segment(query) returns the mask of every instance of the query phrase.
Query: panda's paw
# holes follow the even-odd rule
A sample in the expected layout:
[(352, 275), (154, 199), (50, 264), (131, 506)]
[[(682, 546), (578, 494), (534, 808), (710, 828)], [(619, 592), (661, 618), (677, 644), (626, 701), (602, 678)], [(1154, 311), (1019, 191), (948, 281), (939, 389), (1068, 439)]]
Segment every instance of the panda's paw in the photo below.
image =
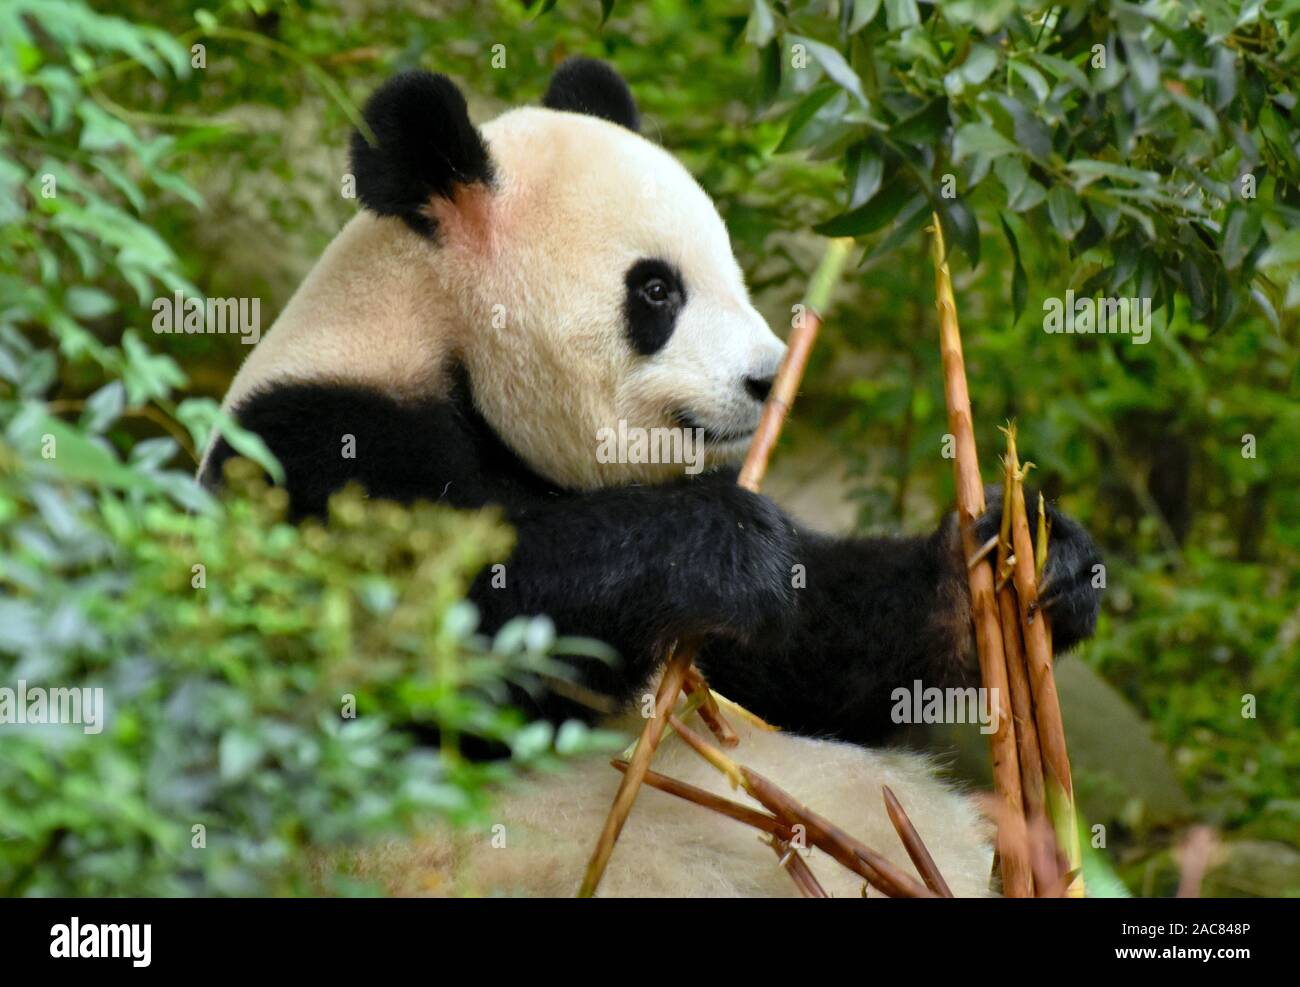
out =
[(684, 483), (671, 492), (656, 492), (655, 527), (661, 531), (662, 554), (650, 560), (657, 572), (667, 568), (672, 577), (668, 581), (672, 610), (686, 615), (691, 622), (681, 631), (744, 640), (782, 634), (794, 612), (796, 595), (791, 576), (796, 554), (796, 534), (790, 519), (768, 498), (740, 487), (725, 476), (705, 477)]
[(774, 502), (763, 496), (732, 484), (722, 491), (719, 502), (724, 520), (712, 534), (714, 549), (722, 553), (724, 564), (720, 571), (728, 573), (727, 583), (733, 588), (732, 606), (744, 615), (740, 622), (744, 627), (766, 622), (775, 610), (787, 610), (793, 602), (791, 575), (797, 544), (795, 531), (790, 520)]
[[(1046, 510), (1049, 527), (1048, 556), (1039, 588), (1039, 602), (1051, 621), (1054, 651), (1061, 653), (1093, 635), (1100, 606), (1100, 594), (1095, 585), (1097, 567), (1102, 563), (1097, 549), (1089, 534), (1078, 524), (1047, 503)], [(1001, 523), (1003, 499), (1001, 486), (988, 486), (986, 490), (986, 511), (976, 522), (977, 541), (981, 546), (998, 535)], [(1029, 513), (1031, 542), (1037, 540), (1037, 492), (1026, 490), (1026, 502)]]

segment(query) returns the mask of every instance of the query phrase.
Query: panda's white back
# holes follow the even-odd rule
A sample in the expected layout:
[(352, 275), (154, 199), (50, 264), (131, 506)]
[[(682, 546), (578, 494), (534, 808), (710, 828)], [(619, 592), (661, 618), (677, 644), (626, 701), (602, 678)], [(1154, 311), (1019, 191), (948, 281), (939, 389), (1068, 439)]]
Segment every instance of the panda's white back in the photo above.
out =
[[(485, 830), (458, 832), (439, 827), (354, 854), (349, 862), (358, 875), (380, 882), (390, 893), (406, 895), (518, 895), (551, 897), (574, 896), (622, 775), (603, 757), (588, 757), (558, 774), (525, 780), (501, 797)], [(795, 797), (919, 879), (884, 809), (881, 787), (888, 784), (910, 815), (956, 896), (987, 896), (992, 858), (991, 825), (981, 816), (973, 800), (939, 778), (932, 758), (901, 750), (881, 750), (760, 730), (733, 716), (730, 721), (742, 740), (731, 756), (786, 789)], [(598, 891), (603, 897), (747, 897), (798, 896), (799, 892), (761, 833), (739, 822), (647, 786), (642, 788)], [(668, 739), (657, 753), (652, 770), (760, 809), (743, 792), (730, 790), (721, 775), (679, 740)], [(824, 889), (835, 897), (859, 897), (864, 882), (820, 851), (811, 850), (804, 856)], [(623, 724), (632, 731), (640, 728), (635, 716)]]

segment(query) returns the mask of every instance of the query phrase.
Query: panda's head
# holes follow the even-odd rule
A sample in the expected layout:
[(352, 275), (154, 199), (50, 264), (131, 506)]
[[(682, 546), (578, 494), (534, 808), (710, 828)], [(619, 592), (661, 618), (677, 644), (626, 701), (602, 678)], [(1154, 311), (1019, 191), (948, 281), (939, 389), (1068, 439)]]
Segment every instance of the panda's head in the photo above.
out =
[[(716, 464), (744, 453), (784, 347), (751, 304), (724, 225), (710, 198), (673, 156), (638, 134), (638, 110), (623, 80), (604, 63), (578, 58), (559, 67), (540, 107), (515, 108), (479, 129), (470, 120), (463, 96), (447, 78), (423, 72), (400, 75), (381, 87), (364, 110), (374, 142), (355, 134), (352, 160), (358, 196), (370, 211), (398, 220), (430, 245), (414, 262), (427, 264), (456, 336), (450, 348), (468, 372), (475, 403), (487, 422), (532, 468), (557, 483), (576, 488), (662, 480), (700, 464), (633, 462), (651, 457), (632, 448), (641, 429), (652, 443), (685, 426), (689, 443), (702, 437), (706, 463)], [(608, 440), (622, 433), (631, 439), (610, 461)]]

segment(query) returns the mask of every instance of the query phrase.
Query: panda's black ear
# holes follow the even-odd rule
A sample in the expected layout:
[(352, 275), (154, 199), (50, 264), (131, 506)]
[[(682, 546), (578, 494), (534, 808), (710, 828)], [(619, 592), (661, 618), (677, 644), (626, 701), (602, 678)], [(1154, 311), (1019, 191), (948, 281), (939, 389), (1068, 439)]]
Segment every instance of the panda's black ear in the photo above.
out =
[(470, 184), (492, 185), (494, 177), (493, 164), (483, 137), (470, 120), (464, 96), (447, 77), (425, 71), (415, 71), (398, 74), (380, 87), (368, 101), (362, 114), (376, 141), (373, 145), (358, 131), (352, 136), (351, 165), (359, 200), (375, 213), (400, 217), (418, 232), (431, 236), (437, 228), (427, 209), (434, 198), (454, 200), (457, 187)]
[(576, 57), (565, 61), (554, 73), (543, 100), (543, 105), (551, 109), (575, 112), (598, 117), (620, 125), (635, 132), (639, 132), (639, 113), (634, 99), (625, 81), (611, 66), (595, 59)]

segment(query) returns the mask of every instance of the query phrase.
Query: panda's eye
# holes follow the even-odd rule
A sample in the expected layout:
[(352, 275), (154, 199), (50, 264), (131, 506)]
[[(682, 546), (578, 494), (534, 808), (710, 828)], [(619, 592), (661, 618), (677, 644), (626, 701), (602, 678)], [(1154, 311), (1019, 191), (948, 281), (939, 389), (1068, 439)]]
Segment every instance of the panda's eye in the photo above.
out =
[(662, 349), (672, 335), (679, 316), (687, 302), (687, 290), (678, 269), (665, 260), (654, 257), (643, 257), (635, 262), (624, 274), (624, 294), (623, 311), (628, 337), (635, 351), (642, 356), (650, 356)]
[(659, 278), (652, 278), (641, 287), (641, 294), (650, 304), (661, 305), (669, 301), (671, 294), (670, 288), (665, 281)]

